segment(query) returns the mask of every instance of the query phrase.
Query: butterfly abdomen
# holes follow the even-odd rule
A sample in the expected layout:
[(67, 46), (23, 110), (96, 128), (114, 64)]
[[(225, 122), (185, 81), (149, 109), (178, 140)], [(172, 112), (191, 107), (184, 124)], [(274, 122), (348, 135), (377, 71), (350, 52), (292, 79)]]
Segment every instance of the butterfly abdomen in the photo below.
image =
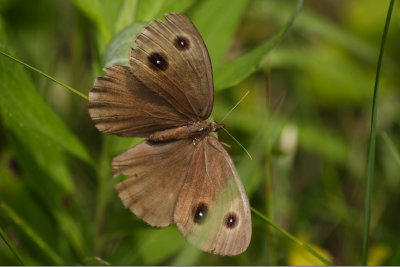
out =
[(159, 131), (154, 133), (149, 136), (148, 141), (155, 142), (163, 142), (173, 140), (193, 138), (199, 138), (207, 135), (211, 132), (215, 132), (224, 127), (224, 125), (215, 123), (215, 122), (198, 121), (191, 124), (175, 128)]

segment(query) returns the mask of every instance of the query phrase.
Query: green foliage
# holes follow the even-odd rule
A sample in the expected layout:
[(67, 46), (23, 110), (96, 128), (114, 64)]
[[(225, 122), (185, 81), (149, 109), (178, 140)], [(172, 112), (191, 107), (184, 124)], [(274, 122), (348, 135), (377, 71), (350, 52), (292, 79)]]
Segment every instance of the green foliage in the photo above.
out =
[[(302, 1), (276, 0), (135, 0), (113, 1), (104, 0), (38, 1), (0, 0), (0, 50), (17, 58), (87, 95), (102, 68), (114, 64), (128, 64), (129, 47), (134, 47), (133, 38), (150, 20), (163, 19), (162, 14), (169, 12), (183, 13), (189, 16), (201, 33), (209, 50), (214, 69), (215, 99), (213, 117), (217, 121), (250, 89), (249, 95), (224, 122), (229, 130), (251, 153), (253, 161), (222, 131), (218, 138), (232, 146), (228, 150), (237, 166), (253, 207), (253, 237), (248, 251), (236, 257), (222, 257), (205, 253), (188, 244), (175, 227), (151, 228), (122, 206), (113, 188), (116, 179), (111, 179), (111, 159), (138, 142), (141, 138), (123, 138), (98, 133), (88, 115), (86, 100), (3, 55), (0, 61), (0, 265), (55, 265), (284, 265), (334, 263), (350, 265), (361, 264), (361, 256), (367, 163), (367, 149), (370, 135), (371, 103), (377, 56), (389, 0), (378, 4), (372, 0), (331, 1), (323, 5), (308, 0), (296, 17)], [(387, 45), (383, 59), (376, 129), (375, 182), (370, 186), (372, 207), (369, 240), (370, 263), (398, 265), (400, 261), (400, 219), (396, 212), (399, 204), (400, 134), (399, 83), (399, 25), (394, 22), (389, 30)], [(398, 21), (398, 9), (394, 9), (394, 18)]]

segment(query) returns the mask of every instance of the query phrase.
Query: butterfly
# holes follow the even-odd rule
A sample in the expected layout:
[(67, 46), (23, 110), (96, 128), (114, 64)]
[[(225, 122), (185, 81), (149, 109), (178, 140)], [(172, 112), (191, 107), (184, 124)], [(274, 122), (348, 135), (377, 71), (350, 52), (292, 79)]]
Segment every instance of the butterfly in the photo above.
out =
[(158, 20), (147, 25), (135, 38), (136, 48), (131, 48), (129, 60), (130, 66), (113, 65), (104, 69), (106, 76), (97, 78), (92, 89), (89, 93), (89, 113), (97, 129), (102, 132), (114, 134), (125, 137), (146, 137), (146, 140), (114, 158), (112, 162), (113, 178), (123, 174), (128, 177), (114, 186), (122, 203), (137, 216), (152, 226), (163, 227), (174, 223), (187, 241), (205, 251), (222, 255), (236, 255), (246, 250), (250, 242), (252, 229), (249, 201), (232, 159), (219, 141), (209, 133), (222, 129), (225, 125), (206, 121), (213, 109), (214, 93), (211, 61), (205, 44), (197, 29), (186, 16), (174, 13), (164, 15), (166, 22)]

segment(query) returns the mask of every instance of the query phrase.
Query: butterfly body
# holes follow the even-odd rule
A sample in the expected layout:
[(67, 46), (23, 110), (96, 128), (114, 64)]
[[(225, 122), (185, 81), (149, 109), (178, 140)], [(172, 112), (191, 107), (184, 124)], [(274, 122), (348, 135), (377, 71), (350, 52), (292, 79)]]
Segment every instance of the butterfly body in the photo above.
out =
[(188, 125), (156, 132), (149, 136), (148, 140), (154, 142), (161, 142), (173, 140), (192, 138), (193, 139), (203, 138), (211, 132), (215, 132), (225, 127), (224, 125), (213, 122), (199, 121)]
[(134, 39), (138, 47), (130, 51), (130, 66), (122, 66), (116, 65), (105, 68), (105, 76), (97, 78), (89, 95), (89, 113), (98, 131), (125, 136), (146, 137), (144, 141), (114, 158), (112, 162), (113, 178), (123, 174), (128, 177), (114, 186), (122, 203), (141, 219), (153, 226), (161, 227), (175, 224), (184, 237), (191, 243), (205, 251), (223, 255), (235, 255), (241, 253), (248, 247), (251, 237), (251, 218), (249, 201), (234, 164), (229, 155), (218, 140), (209, 133), (223, 129), (225, 125), (205, 121), (212, 113), (214, 93), (211, 62), (205, 45), (198, 31), (188, 18), (179, 14), (165, 14), (167, 24), (159, 20), (146, 26)]

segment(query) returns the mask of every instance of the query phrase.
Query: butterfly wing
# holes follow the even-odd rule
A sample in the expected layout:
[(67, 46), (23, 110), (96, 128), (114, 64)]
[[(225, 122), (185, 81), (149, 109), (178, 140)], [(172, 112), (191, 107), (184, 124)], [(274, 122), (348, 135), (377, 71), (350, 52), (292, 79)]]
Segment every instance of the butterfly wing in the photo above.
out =
[(163, 143), (153, 143), (145, 141), (118, 156), (113, 159), (112, 166), (113, 176), (116, 177), (120, 174), (124, 174), (128, 176), (125, 180), (119, 183), (115, 186), (119, 196), (125, 206), (146, 222), (153, 226), (166, 226), (173, 223), (173, 212), (179, 192), (183, 185), (190, 162), (195, 148), (191, 140), (186, 139)]
[(191, 118), (191, 121), (205, 120), (210, 116), (213, 104), (213, 84), (211, 63), (207, 49), (198, 31), (189, 19), (183, 15), (173, 13), (164, 15), (168, 23), (165, 23), (160, 20), (151, 23), (142, 30), (135, 40), (137, 47), (136, 49), (131, 49), (130, 62), (132, 73), (151, 90), (162, 97), (178, 110), (179, 113), (185, 114)]
[(104, 69), (106, 74), (105, 77), (98, 77), (95, 82), (93, 88), (89, 93), (89, 113), (99, 131), (103, 132), (112, 133), (122, 136), (128, 136), (145, 137), (157, 131), (185, 125), (189, 119), (176, 111), (173, 106), (166, 101), (161, 97), (150, 90), (134, 76), (133, 76), (129, 67), (115, 65)]
[(188, 241), (206, 251), (224, 255), (235, 255), (241, 253), (248, 247), (251, 237), (251, 217), (248, 199), (244, 188), (231, 158), (221, 144), (216, 138), (209, 135), (203, 139), (194, 152), (192, 158), (185, 182), (179, 194), (174, 213), (174, 220), (180, 231)]

